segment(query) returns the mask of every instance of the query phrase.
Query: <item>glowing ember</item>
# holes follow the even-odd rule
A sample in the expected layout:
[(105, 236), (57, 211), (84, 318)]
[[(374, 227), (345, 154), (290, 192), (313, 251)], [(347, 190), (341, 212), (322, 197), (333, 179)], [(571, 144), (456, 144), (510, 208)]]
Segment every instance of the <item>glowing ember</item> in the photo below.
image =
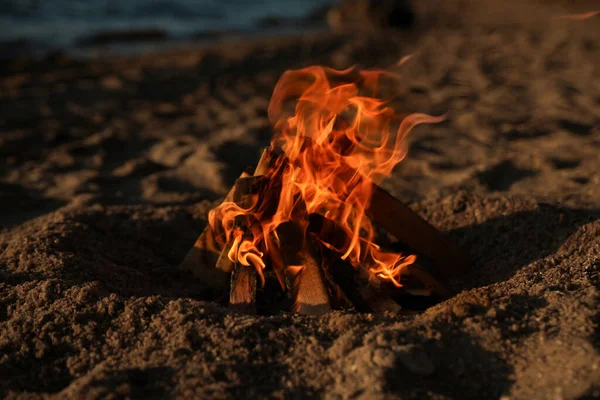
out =
[[(321, 67), (311, 67), (300, 70), (287, 71), (276, 85), (269, 108), (269, 117), (275, 132), (270, 148), (271, 154), (284, 153), (272, 161), (264, 174), (263, 185), (242, 201), (228, 201), (211, 211), (208, 222), (216, 234), (216, 241), (222, 246), (229, 242), (228, 259), (244, 266), (254, 266), (264, 286), (263, 270), (271, 264), (280, 278), (282, 274), (281, 268), (287, 267), (287, 272), (298, 272), (302, 266), (282, 264), (280, 228), (289, 221), (299, 228), (302, 238), (306, 237), (310, 215), (318, 214), (335, 223), (337, 232), (344, 231), (342, 236), (333, 233), (313, 235), (319, 244), (338, 254), (357, 268), (363, 268), (373, 277), (402, 286), (400, 276), (403, 270), (417, 258), (413, 255), (383, 251), (374, 241), (375, 233), (372, 223), (367, 214), (375, 184), (390, 175), (393, 169), (406, 155), (406, 137), (417, 124), (441, 122), (444, 118), (422, 114), (413, 114), (402, 118), (377, 97), (378, 87), (383, 78), (398, 78), (388, 72), (380, 71), (335, 70)], [(293, 112), (286, 112), (290, 101), (296, 101)]]
[(581, 21), (589, 19), (597, 16), (600, 15), (600, 10), (598, 11), (592, 11), (584, 13), (579, 14), (575, 14), (565, 15), (558, 17), (559, 19), (577, 21)]

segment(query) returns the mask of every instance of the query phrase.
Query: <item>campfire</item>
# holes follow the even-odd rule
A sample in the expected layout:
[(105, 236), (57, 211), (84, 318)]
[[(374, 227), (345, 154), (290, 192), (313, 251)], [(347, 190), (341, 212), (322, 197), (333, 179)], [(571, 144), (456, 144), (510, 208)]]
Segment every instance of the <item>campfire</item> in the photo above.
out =
[(332, 309), (354, 308), (361, 311), (380, 312), (411, 312), (453, 295), (444, 279), (460, 274), (467, 263), (465, 254), (445, 236), (378, 185), (406, 155), (406, 137), (417, 124), (441, 122), (444, 118), (421, 114), (411, 114), (402, 118), (377, 96), (383, 80), (391, 76), (389, 72), (352, 69), (340, 71), (318, 66), (285, 72), (275, 87), (268, 112), (274, 131), (273, 139), (256, 166), (243, 172), (223, 202), (209, 213), (209, 223), (182, 263), (182, 267), (192, 271), (209, 286), (217, 299), (228, 300), (229, 307), (245, 313), (255, 313), (259, 309), (290, 309), (301, 314), (320, 315)]

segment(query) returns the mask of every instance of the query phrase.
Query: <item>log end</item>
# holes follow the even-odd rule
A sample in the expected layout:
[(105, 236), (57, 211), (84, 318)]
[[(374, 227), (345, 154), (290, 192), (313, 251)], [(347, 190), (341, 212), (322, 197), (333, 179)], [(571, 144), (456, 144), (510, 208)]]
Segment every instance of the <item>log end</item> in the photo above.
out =
[(311, 259), (304, 259), (305, 263), (293, 279), (293, 287), (292, 294), (294, 301), (293, 311), (306, 315), (316, 316), (324, 314), (331, 310), (331, 305), (327, 289), (324, 284), (321, 274), (320, 265)]
[(238, 312), (248, 314), (256, 314), (256, 298), (257, 274), (253, 267), (247, 267), (237, 264), (231, 276), (231, 283), (229, 304), (229, 308)]

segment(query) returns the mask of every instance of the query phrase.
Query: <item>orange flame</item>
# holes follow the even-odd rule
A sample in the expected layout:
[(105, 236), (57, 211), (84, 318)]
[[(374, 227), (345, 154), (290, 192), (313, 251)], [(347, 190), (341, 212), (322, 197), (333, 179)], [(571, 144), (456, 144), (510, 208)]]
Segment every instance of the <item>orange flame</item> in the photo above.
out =
[[(268, 111), (269, 118), (276, 131), (270, 148), (282, 150), (286, 156), (278, 165), (270, 167), (265, 176), (267, 182), (276, 182), (275, 176), (280, 176), (280, 185), (272, 185), (264, 190), (278, 190), (279, 194), (275, 212), (268, 213), (266, 209), (275, 205), (261, 204), (255, 195), (250, 206), (242, 207), (232, 202), (224, 203), (209, 214), (209, 222), (213, 228), (220, 229), (233, 244), (228, 254), (230, 259), (255, 268), (264, 282), (262, 271), (265, 267), (264, 254), (269, 252), (270, 235), (277, 234), (275, 230), (281, 224), (291, 220), (306, 230), (308, 214), (317, 213), (334, 222), (346, 233), (342, 244), (323, 235), (317, 238), (324, 246), (337, 252), (355, 266), (365, 267), (372, 275), (401, 287), (400, 272), (415, 261), (415, 256), (383, 251), (374, 241), (375, 231), (366, 213), (369, 206), (374, 182), (378, 182), (391, 174), (393, 169), (406, 155), (406, 136), (417, 124), (441, 122), (445, 117), (436, 117), (423, 114), (411, 114), (403, 119), (387, 106), (385, 101), (376, 97), (381, 79), (399, 77), (384, 71), (359, 71), (353, 68), (342, 71), (316, 66), (298, 70), (291, 70), (284, 73), (275, 87)], [(256, 222), (247, 224), (251, 232), (236, 228), (236, 218), (249, 215)], [(296, 100), (293, 112), (286, 112), (289, 100)]]
[(596, 11), (592, 11), (584, 13), (579, 14), (575, 14), (563, 15), (558, 17), (559, 19), (577, 21), (581, 21), (589, 19), (594, 17), (598, 15), (600, 15), (600, 10)]
[(397, 66), (401, 66), (408, 62), (409, 60), (413, 58), (413, 54), (409, 54), (404, 56), (397, 61), (395, 65)]

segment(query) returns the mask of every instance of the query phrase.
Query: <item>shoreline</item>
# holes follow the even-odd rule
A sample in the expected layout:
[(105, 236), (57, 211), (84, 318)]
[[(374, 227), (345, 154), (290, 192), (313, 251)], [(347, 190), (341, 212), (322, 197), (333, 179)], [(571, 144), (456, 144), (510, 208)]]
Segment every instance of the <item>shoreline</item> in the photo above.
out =
[[(198, 22), (199, 29), (194, 29), (187, 20), (179, 21), (175, 20), (166, 25), (160, 18), (156, 21), (149, 20), (146, 24), (140, 24), (134, 20), (129, 24), (118, 23), (102, 27), (90, 28), (77, 34), (70, 33), (71, 36), (61, 38), (56, 35), (37, 35), (33, 32), (18, 34), (8, 34), (0, 38), (0, 56), (1, 60), (31, 56), (42, 56), (53, 53), (83, 54), (99, 51), (109, 51), (117, 53), (137, 54), (152, 49), (157, 50), (168, 46), (195, 45), (203, 45), (215, 41), (231, 40), (233, 38), (250, 38), (254, 37), (288, 35), (292, 33), (300, 34), (306, 31), (327, 28), (326, 15), (331, 5), (324, 4), (320, 6), (316, 5), (303, 15), (293, 16), (265, 14), (257, 17), (253, 22), (240, 25), (230, 21), (230, 24), (205, 24)], [(81, 21), (75, 19), (71, 22), (81, 25)], [(188, 28), (182, 28), (181, 22)], [(15, 20), (9, 23), (16, 24)]]
[[(174, 38), (151, 31), (114, 32), (115, 36), (122, 34), (123, 38), (107, 39), (105, 43), (75, 44), (71, 46), (53, 48), (23, 39), (0, 41), (0, 48), (5, 50), (0, 58), (4, 62), (17, 61), (21, 59), (42, 59), (55, 54), (64, 54), (74, 58), (91, 58), (105, 56), (130, 56), (134, 57), (147, 54), (166, 53), (173, 51), (187, 51), (199, 48), (210, 48), (224, 46), (229, 46), (240, 41), (247, 42), (266, 41), (279, 38), (293, 38), (320, 33), (331, 33), (326, 26), (315, 26), (313, 27), (297, 27), (279, 28), (270, 30), (258, 29), (243, 31), (202, 32), (201, 34), (186, 38)], [(14, 51), (15, 46), (22, 48)], [(135, 38), (138, 35), (147, 37)], [(131, 34), (131, 38), (126, 37)]]

